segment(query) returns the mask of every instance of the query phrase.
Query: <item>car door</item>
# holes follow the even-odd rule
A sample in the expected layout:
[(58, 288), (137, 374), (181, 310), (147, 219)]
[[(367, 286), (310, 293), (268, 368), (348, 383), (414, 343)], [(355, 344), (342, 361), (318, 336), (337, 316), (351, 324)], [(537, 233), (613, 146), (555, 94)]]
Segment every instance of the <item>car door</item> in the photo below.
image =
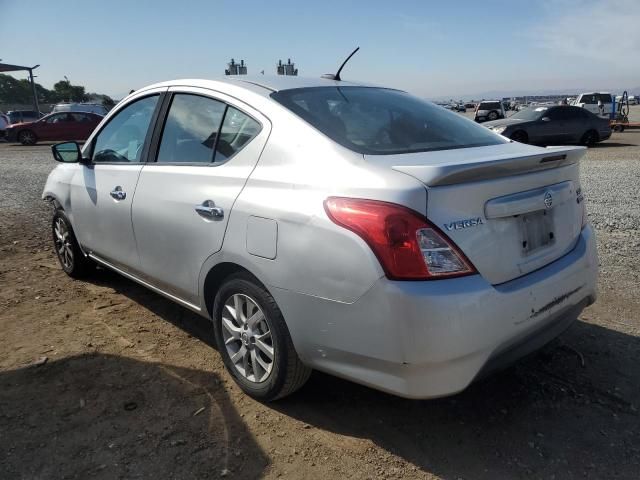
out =
[(73, 140), (84, 140), (88, 138), (93, 130), (97, 124), (94, 119), (94, 115), (80, 112), (81, 113), (71, 113), (71, 115), (75, 120), (75, 128), (73, 134), (74, 135)]
[(558, 107), (546, 109), (539, 120), (535, 121), (535, 142), (544, 145), (551, 145), (561, 143), (563, 143), (566, 135), (564, 123), (562, 117), (558, 112)]
[(39, 140), (57, 140), (61, 139), (61, 135), (64, 130), (64, 126), (67, 118), (67, 112), (50, 115), (46, 118), (35, 123), (35, 132)]
[(161, 134), (155, 146), (155, 156), (142, 168), (133, 205), (132, 218), (140, 254), (141, 266), (144, 278), (157, 287), (189, 303), (197, 305), (199, 275), (203, 264), (210, 255), (221, 249), (228, 219), (232, 212), (232, 207), (256, 164), (270, 132), (270, 122), (257, 111), (233, 98), (207, 89), (174, 87), (170, 89), (168, 108)]
[(71, 187), (72, 220), (75, 232), (84, 250), (100, 260), (132, 273), (138, 272), (140, 264), (131, 221), (131, 207), (138, 178), (147, 155), (152, 129), (160, 104), (161, 89), (143, 93), (118, 109), (86, 144), (82, 154), (90, 159), (74, 178)]
[(563, 107), (563, 113), (565, 117), (567, 137), (566, 138), (566, 143), (579, 143), (583, 135), (589, 128), (588, 118), (590, 114), (582, 109), (575, 107), (568, 107)]

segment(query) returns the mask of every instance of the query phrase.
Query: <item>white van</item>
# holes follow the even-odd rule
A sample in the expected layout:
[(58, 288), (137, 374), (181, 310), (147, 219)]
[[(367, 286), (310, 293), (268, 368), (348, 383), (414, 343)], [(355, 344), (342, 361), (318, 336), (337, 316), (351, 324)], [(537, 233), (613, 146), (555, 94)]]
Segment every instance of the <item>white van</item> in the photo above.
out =
[(100, 104), (92, 103), (59, 103), (52, 108), (52, 113), (61, 112), (88, 112), (98, 114), (104, 116), (108, 112), (107, 108)]
[(608, 116), (612, 113), (612, 94), (605, 92), (600, 93), (598, 92), (592, 92), (590, 93), (583, 93), (579, 95), (573, 103), (574, 106), (584, 108), (597, 115)]

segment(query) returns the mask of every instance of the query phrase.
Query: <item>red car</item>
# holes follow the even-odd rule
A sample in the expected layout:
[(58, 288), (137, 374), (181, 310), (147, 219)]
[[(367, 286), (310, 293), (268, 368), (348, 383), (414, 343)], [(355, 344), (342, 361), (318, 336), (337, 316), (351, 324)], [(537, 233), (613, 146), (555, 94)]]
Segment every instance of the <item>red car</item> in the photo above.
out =
[(103, 118), (101, 115), (87, 112), (60, 112), (47, 115), (36, 121), (15, 124), (6, 128), (6, 139), (11, 142), (17, 141), (25, 145), (33, 145), (39, 141), (86, 140)]

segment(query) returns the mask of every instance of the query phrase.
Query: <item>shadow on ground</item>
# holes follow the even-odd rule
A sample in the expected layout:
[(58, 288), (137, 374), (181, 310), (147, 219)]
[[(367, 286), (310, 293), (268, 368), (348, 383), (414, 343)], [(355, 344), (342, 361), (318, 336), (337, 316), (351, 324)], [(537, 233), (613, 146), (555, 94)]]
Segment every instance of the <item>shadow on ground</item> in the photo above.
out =
[[(50, 479), (55, 478), (218, 478), (226, 468), (237, 478), (256, 478), (267, 467), (268, 459), (255, 442), (227, 397), (225, 390), (214, 374), (137, 361), (119, 356), (88, 354), (12, 371), (0, 374), (0, 478)], [(241, 446), (241, 455), (236, 454)]]
[(423, 470), (447, 479), (550, 478), (637, 478), (640, 470), (640, 419), (638, 413), (640, 382), (637, 354), (640, 350), (640, 339), (579, 321), (566, 333), (539, 353), (522, 361), (514, 367), (476, 384), (457, 396), (429, 401), (413, 401), (396, 398), (325, 375), (315, 374), (310, 383), (296, 396), (273, 405), (280, 411), (317, 427), (345, 435), (371, 439), (377, 445), (404, 458)]
[[(447, 479), (548, 478), (637, 478), (640, 470), (640, 368), (637, 362), (640, 338), (585, 322), (579, 321), (564, 334), (537, 354), (523, 360), (513, 367), (476, 384), (457, 396), (429, 401), (404, 400), (316, 372), (305, 387), (293, 396), (269, 405), (272, 409), (320, 429), (346, 436), (368, 439), (385, 450), (401, 457), (423, 470)], [(213, 347), (213, 339), (209, 322), (168, 300), (115, 274), (104, 271), (93, 281), (113, 288)], [(228, 408), (232, 416), (228, 421), (242, 429), (235, 412)], [(122, 388), (119, 378), (111, 379), (115, 388)]]

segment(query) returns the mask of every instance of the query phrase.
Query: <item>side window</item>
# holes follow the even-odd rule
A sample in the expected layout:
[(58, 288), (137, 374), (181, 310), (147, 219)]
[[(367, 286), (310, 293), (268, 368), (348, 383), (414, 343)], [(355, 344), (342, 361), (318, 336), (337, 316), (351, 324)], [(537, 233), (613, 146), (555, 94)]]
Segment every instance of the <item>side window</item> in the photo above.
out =
[(214, 158), (214, 149), (226, 107), (224, 103), (205, 97), (189, 94), (175, 94), (172, 101), (163, 131), (157, 159), (158, 163), (212, 163)]
[(142, 149), (159, 96), (154, 95), (135, 101), (118, 112), (100, 132), (94, 141), (93, 156), (93, 162), (140, 162)]
[(66, 121), (67, 114), (65, 113), (60, 113), (62, 114), (53, 115), (49, 117), (46, 121), (46, 123), (53, 124), (54, 124)]
[(599, 100), (603, 103), (612, 103), (612, 98), (610, 94), (599, 94)]
[(72, 113), (71, 115), (75, 121), (80, 122), (87, 122), (91, 121), (91, 118), (87, 115), (83, 113)]
[(548, 116), (554, 120), (561, 120), (565, 121), (572, 120), (578, 118), (575, 112), (572, 108), (564, 107), (557, 107), (550, 110), (547, 116)]
[(229, 105), (221, 130), (220, 137), (217, 145), (215, 159), (216, 164), (221, 163), (225, 161), (240, 150), (261, 131), (261, 125), (250, 117)]

